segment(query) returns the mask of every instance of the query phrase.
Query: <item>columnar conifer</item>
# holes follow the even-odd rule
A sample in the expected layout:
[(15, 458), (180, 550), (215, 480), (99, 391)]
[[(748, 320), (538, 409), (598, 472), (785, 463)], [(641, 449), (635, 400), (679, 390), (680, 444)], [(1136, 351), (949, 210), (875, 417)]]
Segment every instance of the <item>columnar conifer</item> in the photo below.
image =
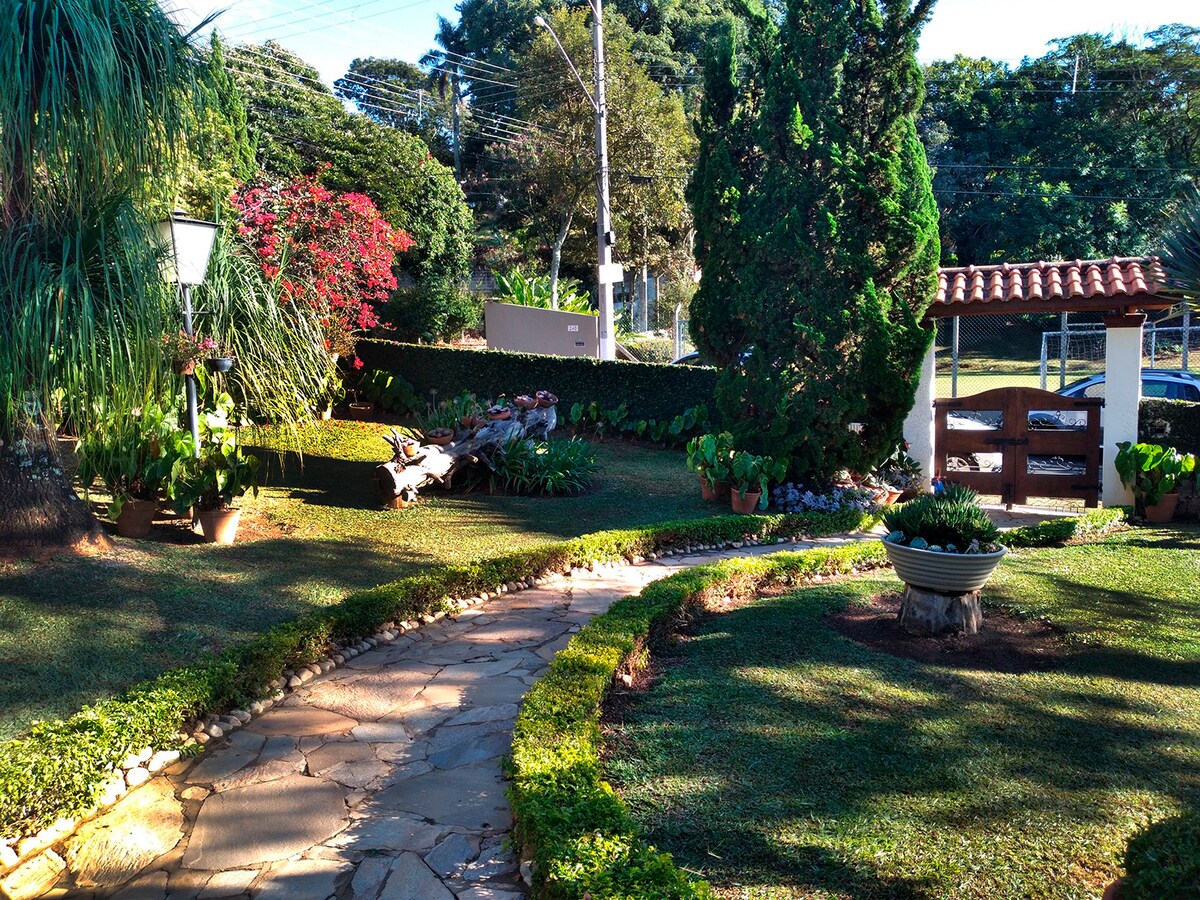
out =
[(935, 291), (939, 252), (937, 216), (929, 168), (914, 125), (924, 89), (914, 49), (935, 0), (791, 0), (778, 21), (764, 12), (752, 25), (748, 53), (741, 59), (731, 29), (707, 66), (699, 165), (691, 187), (703, 281), (692, 306), (692, 333), (698, 347), (723, 367), (717, 401), (741, 447), (789, 458), (793, 477), (822, 481), (843, 468), (863, 471), (893, 448), (914, 397), (918, 368), (933, 333), (921, 322)]

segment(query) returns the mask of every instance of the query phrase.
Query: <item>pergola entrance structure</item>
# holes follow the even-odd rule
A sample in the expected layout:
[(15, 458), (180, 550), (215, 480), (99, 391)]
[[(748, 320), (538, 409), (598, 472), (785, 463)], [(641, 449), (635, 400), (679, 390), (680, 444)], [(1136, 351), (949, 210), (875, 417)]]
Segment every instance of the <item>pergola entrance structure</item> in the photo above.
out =
[[(1147, 310), (1169, 309), (1174, 303), (1163, 291), (1164, 275), (1156, 257), (1113, 258), (1104, 260), (1024, 263), (940, 269), (938, 294), (927, 315), (931, 319), (981, 315), (1092, 312), (1103, 313), (1106, 334), (1102, 501), (1107, 506), (1133, 503), (1131, 493), (1122, 485), (1113, 465), (1117, 442), (1137, 440), (1138, 410), (1141, 397), (1142, 332)], [(933, 347), (923, 362), (917, 398), (903, 428), (910, 454), (921, 463), (927, 479), (939, 473), (934, 470), (936, 373)]]

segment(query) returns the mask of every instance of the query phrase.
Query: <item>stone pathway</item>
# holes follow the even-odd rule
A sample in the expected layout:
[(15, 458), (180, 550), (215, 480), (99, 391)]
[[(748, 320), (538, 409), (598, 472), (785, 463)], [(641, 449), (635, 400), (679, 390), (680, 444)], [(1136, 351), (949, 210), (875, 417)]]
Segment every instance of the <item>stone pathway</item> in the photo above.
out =
[(163, 900), (251, 897), (260, 900), (516, 900), (526, 895), (517, 858), (505, 839), (512, 823), (501, 768), (522, 696), (582, 625), (613, 602), (674, 571), (716, 558), (814, 546), (809, 542), (798, 545), (769, 545), (586, 571), (552, 580), (540, 587), (507, 594), (406, 634), (298, 687), (288, 698), (197, 758), (173, 765), (69, 839), (64, 856), (75, 887), (58, 887), (45, 896)]

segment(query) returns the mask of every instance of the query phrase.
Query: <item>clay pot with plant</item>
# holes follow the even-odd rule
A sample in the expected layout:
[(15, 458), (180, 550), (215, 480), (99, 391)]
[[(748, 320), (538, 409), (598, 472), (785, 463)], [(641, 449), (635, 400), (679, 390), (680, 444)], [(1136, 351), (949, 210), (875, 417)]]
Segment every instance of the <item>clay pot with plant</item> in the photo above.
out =
[(765, 510), (768, 500), (768, 489), (772, 481), (780, 481), (785, 477), (787, 469), (786, 461), (782, 460), (777, 461), (768, 456), (760, 456), (744, 451), (736, 451), (729, 460), (729, 473), (731, 481), (731, 508), (734, 513), (743, 514), (753, 513), (756, 508)]
[(1165, 524), (1172, 521), (1179, 498), (1178, 488), (1181, 482), (1192, 476), (1196, 468), (1195, 455), (1182, 454), (1173, 447), (1147, 443), (1119, 442), (1114, 465), (1123, 485), (1132, 490), (1135, 500), (1135, 512), (1153, 524)]
[(257, 496), (259, 459), (243, 451), (239, 444), (239, 430), (242, 424), (235, 421), (235, 406), (229, 394), (220, 394), (217, 399), (215, 410), (202, 414), (200, 426), (201, 438), (199, 455), (178, 460), (167, 492), (177, 513), (183, 514), (190, 508), (194, 510), (204, 537), (211, 543), (232, 544), (236, 537), (241, 509), (232, 505), (247, 493)]
[(730, 460), (734, 453), (732, 435), (726, 431), (718, 434), (705, 434), (692, 438), (687, 444), (687, 467), (699, 475), (702, 496), (704, 500), (711, 501), (730, 495)]
[(155, 405), (147, 405), (129, 414), (106, 417), (82, 437), (78, 446), (79, 476), (86, 489), (98, 478), (111, 496), (109, 515), (115, 521), (119, 535), (140, 539), (149, 534), (164, 486), (178, 460), (191, 454), (191, 434), (179, 429), (176, 414)]

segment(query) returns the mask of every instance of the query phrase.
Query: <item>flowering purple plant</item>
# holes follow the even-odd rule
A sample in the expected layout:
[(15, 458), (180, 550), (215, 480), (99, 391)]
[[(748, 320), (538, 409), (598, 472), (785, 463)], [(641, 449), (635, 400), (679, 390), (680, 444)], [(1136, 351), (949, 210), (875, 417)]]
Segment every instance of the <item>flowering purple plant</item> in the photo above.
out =
[(786, 513), (797, 513), (813, 511), (830, 512), (838, 512), (844, 510), (852, 510), (860, 512), (875, 512), (880, 508), (872, 491), (855, 488), (837, 487), (821, 492), (815, 491), (794, 483), (785, 483), (774, 488), (771, 494), (772, 500), (777, 509)]

